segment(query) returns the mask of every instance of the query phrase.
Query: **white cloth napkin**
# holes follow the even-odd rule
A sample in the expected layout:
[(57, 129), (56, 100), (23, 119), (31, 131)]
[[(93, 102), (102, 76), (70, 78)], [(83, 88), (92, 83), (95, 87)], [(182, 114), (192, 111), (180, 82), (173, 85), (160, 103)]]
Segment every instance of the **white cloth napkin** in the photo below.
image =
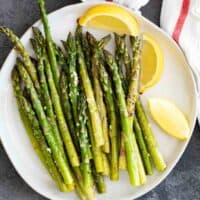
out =
[[(180, 46), (185, 54), (186, 57), (192, 69), (197, 86), (198, 96), (198, 106), (199, 110), (198, 117), (200, 124), (200, 0), (163, 0), (161, 13), (160, 22), (161, 28), (165, 30)], [(138, 10), (149, 2), (149, 0), (101, 0), (99, 1), (115, 2), (133, 9)], [(92, 0), (81, 0), (84, 1), (94, 1)]]
[(178, 43), (184, 52), (189, 64), (190, 64), (192, 70), (197, 84), (198, 98), (198, 119), (200, 124), (200, 0), (163, 0), (161, 15), (160, 22), (161, 28), (171, 35), (174, 40)]

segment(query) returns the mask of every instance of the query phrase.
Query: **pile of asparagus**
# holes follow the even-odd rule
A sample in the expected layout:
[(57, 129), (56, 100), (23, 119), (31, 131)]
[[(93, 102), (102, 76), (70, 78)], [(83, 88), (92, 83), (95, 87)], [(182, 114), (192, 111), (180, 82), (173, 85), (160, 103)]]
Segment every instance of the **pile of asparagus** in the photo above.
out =
[(45, 8), (44, 0), (38, 0), (45, 34), (45, 38), (37, 27), (33, 27), (34, 38), (30, 40), (35, 53), (35, 58), (31, 57), (18, 38), (11, 30), (5, 27), (0, 27), (0, 32), (4, 33), (12, 41), (19, 56), (13, 69), (11, 77), (14, 92), (21, 117), (34, 148), (42, 162), (61, 191), (67, 192), (75, 189), (81, 200), (95, 199), (94, 184), (99, 193), (106, 192), (104, 177), (108, 176), (113, 181), (119, 180), (119, 169), (127, 170), (131, 185), (138, 186), (146, 183), (146, 175), (153, 174), (152, 161), (158, 170), (163, 171), (166, 167), (140, 100), (138, 90), (140, 79), (140, 61), (142, 40), (140, 36), (129, 36), (131, 52), (127, 46), (127, 37), (114, 34), (116, 48), (114, 56), (104, 48), (111, 39), (110, 34), (97, 41), (91, 33), (82, 33), (82, 27), (78, 26), (74, 36), (70, 32), (66, 41), (62, 41), (65, 51), (53, 42), (51, 35)]

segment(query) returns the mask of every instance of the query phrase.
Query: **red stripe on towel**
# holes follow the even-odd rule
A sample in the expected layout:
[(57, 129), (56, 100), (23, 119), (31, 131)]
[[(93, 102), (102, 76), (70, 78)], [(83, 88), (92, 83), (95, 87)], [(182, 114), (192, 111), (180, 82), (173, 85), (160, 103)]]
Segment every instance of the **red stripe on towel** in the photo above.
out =
[(176, 25), (174, 29), (174, 31), (172, 35), (173, 39), (178, 43), (179, 42), (179, 38), (184, 24), (186, 18), (188, 14), (190, 4), (191, 0), (183, 0), (181, 9), (178, 19), (176, 23)]

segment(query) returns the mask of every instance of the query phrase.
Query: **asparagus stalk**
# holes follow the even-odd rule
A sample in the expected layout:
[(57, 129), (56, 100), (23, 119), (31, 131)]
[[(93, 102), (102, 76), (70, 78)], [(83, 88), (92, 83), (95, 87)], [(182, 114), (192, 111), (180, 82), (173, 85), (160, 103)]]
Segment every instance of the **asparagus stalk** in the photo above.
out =
[[(91, 187), (89, 188), (84, 187), (83, 183), (77, 178), (76, 177), (75, 183), (76, 181), (75, 188), (77, 193), (81, 200), (96, 200), (94, 188)], [(77, 173), (75, 172), (74, 172), (75, 174)]]
[(43, 0), (37, 0), (40, 10), (42, 20), (44, 28), (44, 30), (46, 38), (48, 54), (49, 62), (50, 60), (51, 68), (52, 72), (56, 87), (58, 88), (59, 86), (59, 75), (60, 77), (59, 70), (57, 64), (55, 52), (55, 48), (54, 47), (52, 38), (49, 25), (48, 22), (47, 13), (46, 15), (45, 1)]
[(140, 185), (143, 185), (146, 181), (146, 175), (144, 167), (141, 156), (139, 150), (139, 149), (136, 142), (135, 134), (133, 132), (132, 137), (133, 143), (135, 147), (135, 150), (137, 159), (138, 171), (140, 179)]
[(4, 33), (12, 42), (14, 45), (16, 50), (21, 56), (23, 60), (25, 66), (31, 78), (34, 83), (34, 85), (38, 92), (39, 90), (40, 92), (40, 87), (37, 75), (37, 72), (32, 62), (28, 52), (26, 50), (20, 40), (10, 29), (6, 27), (0, 26), (0, 33)]
[(136, 154), (134, 144), (132, 138), (132, 130), (130, 126), (128, 113), (126, 105), (125, 96), (123, 89), (121, 80), (118, 71), (118, 67), (112, 55), (112, 54), (107, 51), (104, 50), (105, 59), (107, 63), (112, 74), (112, 77), (114, 84), (117, 97), (120, 115), (121, 121), (122, 130), (124, 135), (124, 139), (126, 155), (127, 168), (128, 170), (130, 181), (133, 186), (141, 184), (140, 183), (140, 181), (138, 171), (138, 167)]
[(91, 124), (91, 121), (89, 115), (89, 110), (88, 112), (88, 116), (87, 125), (88, 131), (90, 138), (92, 152), (92, 156), (94, 161), (95, 168), (98, 174), (99, 173), (103, 173), (104, 171), (103, 154), (102, 150), (101, 152), (101, 147), (96, 147), (95, 143), (94, 136)]
[(104, 140), (105, 141), (103, 147), (102, 145), (102, 149), (105, 153), (109, 153), (110, 151), (109, 131), (107, 118), (107, 114), (105, 104), (103, 100), (103, 93), (101, 89), (100, 82), (99, 84), (98, 76), (96, 70), (97, 70), (95, 66), (95, 70), (93, 67), (92, 70), (93, 77), (94, 83), (94, 88), (95, 98), (97, 105), (97, 106), (101, 120), (102, 124), (102, 128), (103, 132)]
[(81, 41), (83, 52), (85, 57), (85, 61), (87, 68), (88, 74), (90, 78), (91, 81), (92, 79), (92, 75), (90, 67), (91, 67), (91, 46), (89, 44), (87, 37), (83, 34), (82, 33)]
[(108, 112), (109, 126), (109, 134), (111, 145), (111, 150), (110, 155), (111, 159), (110, 164), (111, 165), (110, 176), (111, 180), (118, 180), (119, 177), (118, 166), (119, 165), (118, 160), (119, 151), (118, 144), (118, 136), (117, 125), (116, 112), (115, 103), (113, 97), (113, 92), (110, 79), (109, 78), (108, 74), (102, 64), (100, 64), (98, 69), (99, 71), (99, 76), (101, 84), (104, 94), (106, 104)]
[[(121, 66), (121, 58), (122, 55), (121, 51), (122, 51), (120, 47), (121, 47), (121, 36), (119, 34), (115, 33), (114, 33), (115, 45), (115, 55), (116, 63), (119, 65), (117, 66)], [(122, 71), (121, 67), (120, 68), (121, 71), (118, 73), (120, 73), (120, 77), (122, 80), (124, 76)]]
[(98, 193), (100, 193), (101, 194), (106, 192), (106, 185), (104, 179), (104, 178), (101, 174), (95, 173), (94, 172), (94, 176), (95, 180)]
[(126, 37), (125, 35), (120, 38), (120, 42), (121, 48), (119, 48), (123, 51), (121, 51), (122, 57), (126, 70), (126, 77), (128, 81), (129, 79), (129, 78), (131, 71), (131, 60), (128, 50), (126, 43)]
[[(141, 154), (145, 168), (147, 174), (152, 174), (152, 169), (151, 162), (148, 151), (147, 150), (146, 144), (145, 144), (143, 136), (141, 132), (141, 130), (139, 124), (137, 124), (137, 120), (135, 117), (134, 124), (135, 135), (137, 139), (137, 140), (141, 153)], [(137, 48), (138, 44), (137, 39), (136, 37), (136, 41), (133, 37), (132, 40), (132, 47), (133, 57), (136, 57), (136, 59), (134, 59), (133, 66), (138, 62), (136, 62), (138, 58), (137, 52), (138, 52)], [(122, 52), (124, 63), (130, 63), (130, 58), (129, 56), (125, 56), (125, 54), (123, 54), (123, 50)], [(120, 165), (124, 165), (123, 164), (123, 159), (120, 155)], [(120, 150), (123, 151), (123, 148)], [(123, 43), (123, 39), (121, 42)], [(120, 166), (122, 167), (124, 166)], [(137, 89), (137, 86), (136, 87)]]
[(72, 113), (71, 104), (70, 106), (68, 91), (68, 82), (67, 77), (64, 72), (62, 72), (60, 78), (60, 95), (63, 111), (65, 115), (70, 132), (74, 143), (78, 152), (79, 152), (80, 149), (77, 136), (76, 133), (76, 129), (73, 118)]
[(132, 125), (134, 113), (135, 113), (135, 104), (139, 96), (138, 88), (139, 88), (140, 69), (140, 64), (141, 48), (141, 39), (138, 37), (130, 36), (130, 40), (132, 45), (132, 50), (134, 55), (133, 58), (133, 64), (131, 68), (129, 86), (127, 98), (127, 108), (131, 123), (131, 125)]
[(54, 42), (54, 46), (56, 57), (57, 62), (60, 67), (65, 71), (67, 71), (67, 61), (64, 54), (63, 50), (56, 44)]
[(82, 200), (88, 200), (87, 196), (86, 195), (79, 185), (78, 184), (77, 182), (76, 190), (78, 197)]
[[(126, 95), (127, 95), (128, 89), (127, 90), (128, 86), (127, 77), (125, 78), (123, 71), (123, 60), (124, 62), (123, 55), (124, 55), (123, 53), (124, 49), (122, 43), (123, 42), (122, 37), (125, 37), (123, 36), (118, 35), (120, 34), (114, 33), (115, 41), (115, 57), (118, 68), (119, 75), (122, 82), (122, 86), (124, 90), (125, 94)], [(120, 143), (120, 147), (119, 164), (119, 168), (125, 170), (127, 169), (126, 160), (125, 148), (124, 141), (124, 136), (122, 130), (121, 132)]]
[(143, 134), (138, 121), (136, 117), (135, 116), (133, 124), (135, 136), (138, 144), (142, 159), (144, 164), (145, 170), (148, 175), (151, 175), (153, 173), (152, 166), (150, 158), (150, 154), (148, 152), (145, 141), (144, 140)]
[(81, 91), (78, 107), (78, 113), (79, 111), (78, 121), (78, 126), (79, 130), (78, 135), (79, 142), (81, 154), (81, 169), (83, 176), (83, 181), (84, 185), (86, 188), (91, 187), (93, 182), (91, 176), (90, 161), (90, 157), (88, 149), (90, 149), (89, 144), (89, 139), (87, 129), (87, 114), (86, 116), (87, 103), (85, 97)]
[(104, 170), (102, 174), (102, 175), (106, 176), (110, 176), (110, 166), (108, 158), (108, 154), (103, 153), (103, 160)]
[(97, 41), (93, 35), (91, 33), (87, 32), (86, 34), (88, 42), (91, 46), (92, 47), (91, 52), (95, 52), (101, 54), (101, 51), (105, 46), (111, 39), (111, 35), (109, 34), (105, 36), (100, 40), (97, 42)]
[[(92, 34), (88, 33), (87, 32), (87, 37), (92, 49), (91, 48), (92, 55), (92, 59), (91, 63), (92, 69), (90, 70), (92, 73), (93, 86), (95, 95), (95, 97), (100, 115), (102, 121), (102, 125), (104, 136), (105, 143), (102, 147), (102, 150), (107, 153), (111, 152), (110, 151), (110, 145), (108, 127), (107, 116), (106, 107), (104, 103), (103, 96), (103, 92), (100, 83), (97, 70), (98, 70), (99, 60), (100, 53), (102, 48), (110, 41), (111, 37), (112, 36), (108, 35), (103, 38), (97, 43), (96, 39), (94, 38)], [(103, 158), (104, 172), (101, 174), (105, 175), (109, 175), (110, 173), (110, 168), (107, 156), (104, 154), (102, 154)]]
[(41, 161), (44, 165), (55, 182), (61, 191), (65, 192), (69, 190), (68, 189), (66, 185), (65, 185), (61, 176), (55, 165), (51, 155), (51, 153), (43, 135), (42, 131), (41, 131), (39, 123), (34, 111), (33, 111), (32, 107), (28, 101), (23, 95), (20, 86), (20, 77), (15, 67), (12, 72), (12, 82), (13, 88), (17, 102), (20, 115), (29, 136), (32, 144), (38, 155)]
[(87, 33), (87, 37), (92, 49), (90, 50), (92, 51), (91, 68), (93, 84), (93, 88), (98, 109), (102, 123), (102, 128), (104, 136), (104, 140), (105, 142), (103, 146), (102, 145), (102, 149), (105, 153), (109, 153), (110, 151), (109, 131), (108, 124), (106, 107), (104, 101), (103, 97), (103, 93), (99, 79), (97, 70), (100, 63), (99, 61), (102, 48), (110, 41), (111, 37), (112, 36), (108, 35), (104, 37), (97, 43), (97, 42), (93, 35), (88, 32)]
[(102, 174), (97, 172), (95, 168), (93, 163), (92, 162), (93, 166), (92, 164), (93, 168), (92, 166), (92, 172), (95, 182), (98, 193), (105, 193), (106, 191), (106, 186), (105, 182), (104, 177)]
[[(131, 129), (133, 130), (133, 121), (135, 114), (135, 104), (139, 96), (138, 88), (139, 84), (140, 72), (140, 65), (141, 47), (141, 40), (140, 38), (136, 36), (136, 37), (131, 36), (130, 38), (132, 46), (132, 50), (134, 54), (133, 59), (133, 64), (131, 68), (129, 79), (129, 85), (127, 97), (127, 109), (129, 117), (129, 121)], [(133, 143), (135, 150), (137, 158), (138, 170), (140, 178), (140, 183), (143, 184), (146, 182), (146, 177), (144, 167), (142, 161), (136, 141), (135, 134), (134, 132), (132, 135), (133, 139)], [(125, 57), (124, 59), (129, 59)]]
[(97, 107), (93, 92), (91, 83), (88, 75), (87, 68), (86, 64), (85, 63), (83, 52), (81, 46), (80, 40), (81, 36), (81, 31), (79, 26), (76, 33), (76, 44), (78, 57), (79, 69), (80, 76), (83, 86), (84, 90), (87, 100), (88, 106), (91, 122), (95, 144), (98, 147), (104, 145), (104, 140), (103, 133), (101, 125), (101, 121)]
[(120, 145), (120, 149), (119, 164), (119, 169), (126, 170), (127, 170), (126, 157), (125, 153), (124, 138), (122, 134), (124, 133), (120, 134), (122, 135), (121, 138)]
[[(127, 94), (128, 89), (127, 77), (125, 78), (123, 71), (123, 54), (124, 49), (122, 43), (122, 37), (124, 37), (125, 36), (121, 36), (116, 33), (114, 33), (115, 41), (115, 57), (117, 65), (118, 65), (118, 69), (121, 81), (122, 81), (122, 85), (126, 96)], [(124, 138), (123, 133), (121, 130), (120, 147), (119, 164), (119, 169), (127, 170), (126, 160), (125, 147), (124, 142)], [(126, 73), (127, 75), (127, 70)]]
[[(75, 188), (77, 193), (81, 199), (83, 198), (89, 200), (95, 200), (95, 198), (96, 200), (95, 193), (93, 185), (92, 187), (85, 187), (83, 183), (81, 171), (79, 167), (73, 167), (72, 169), (74, 181), (75, 181)], [(93, 179), (91, 179), (91, 183), (93, 183)]]
[[(69, 83), (69, 97), (72, 107), (73, 112), (73, 116), (76, 122), (78, 121), (78, 117), (77, 108), (79, 94), (78, 87), (78, 75), (76, 69), (76, 44), (75, 39), (70, 32), (67, 39), (67, 42), (63, 42), (63, 44), (66, 50), (68, 57), (69, 68), (68, 69)], [(89, 147), (88, 149), (88, 153), (90, 154), (90, 159), (92, 156), (90, 149)], [(77, 122), (76, 124), (75, 123), (77, 129)]]
[[(116, 55), (118, 60), (122, 61), (124, 64), (126, 68), (126, 76), (127, 81), (124, 85), (124, 89), (126, 93), (128, 92), (127, 104), (128, 112), (129, 110), (130, 120), (130, 126), (132, 129), (132, 123), (134, 112), (135, 99), (137, 99), (138, 95), (137, 89), (138, 90), (137, 84), (139, 84), (139, 67), (138, 67), (140, 52), (140, 42), (137, 37), (135, 41), (132, 40), (133, 52), (134, 60), (133, 67), (130, 66), (131, 62), (127, 47), (125, 42), (125, 38), (124, 36), (120, 37), (121, 36), (116, 35), (115, 40), (116, 38), (116, 43), (118, 46), (118, 50), (116, 50)], [(144, 169), (139, 151), (137, 144), (135, 140), (135, 136), (133, 134), (133, 143), (135, 148), (135, 152), (137, 152), (136, 156), (137, 156), (138, 171), (140, 178), (140, 183), (143, 184), (146, 180), (145, 172)], [(126, 169), (125, 158), (126, 156), (124, 150), (124, 145), (123, 143), (124, 139), (122, 135), (121, 145), (120, 156), (119, 162), (120, 168)], [(130, 91), (127, 91), (127, 87), (126, 86), (128, 81), (130, 81), (129, 90)]]
[[(67, 60), (66, 62), (65, 56), (62, 50), (57, 44), (53, 43), (54, 48), (57, 62), (59, 65), (59, 67), (60, 65), (65, 72), (67, 69), (66, 64), (67, 66)], [(40, 47), (44, 45), (46, 42), (46, 41), (44, 37), (39, 29), (40, 28), (35, 27), (32, 27), (33, 33), (34, 33), (34, 37), (36, 41)], [(33, 46), (34, 50), (36, 49)], [(60, 76), (60, 73), (59, 74)]]
[(58, 186), (61, 191), (65, 192), (69, 191), (75, 187), (72, 187), (71, 189), (64, 184), (63, 179), (56, 167), (56, 166), (52, 158), (51, 151), (49, 147), (47, 145), (44, 137), (41, 131), (39, 123), (35, 115), (35, 112), (33, 111), (31, 106), (29, 102), (23, 97), (21, 99), (21, 104), (28, 119), (32, 127), (33, 133), (40, 146), (42, 153), (44, 157), (44, 161), (47, 169), (50, 174), (55, 182)]
[(102, 149), (105, 153), (109, 153), (110, 151), (110, 146), (109, 135), (108, 128), (107, 113), (105, 104), (103, 98), (103, 93), (99, 80), (97, 69), (98, 69), (99, 61), (98, 57), (98, 52), (94, 52), (94, 53), (92, 57), (92, 66), (93, 84), (94, 92), (98, 110), (99, 112), (102, 124), (102, 126), (104, 138), (105, 143), (104, 144), (102, 147)]
[(55, 84), (53, 80), (53, 77), (50, 66), (45, 56), (45, 70), (47, 78), (48, 85), (49, 85), (52, 102), (53, 104), (57, 119), (60, 130), (63, 140), (65, 146), (70, 162), (73, 167), (76, 167), (80, 165), (79, 158), (72, 140), (72, 138), (69, 132), (69, 131), (63, 112), (60, 100)]
[[(80, 167), (73, 167), (72, 170), (74, 176), (75, 184), (75, 188), (79, 187), (80, 190), (84, 193), (88, 200), (95, 200), (95, 195), (93, 186), (91, 187), (85, 187), (83, 180), (83, 178)], [(90, 182), (91, 184), (93, 183), (93, 179), (92, 178), (93, 178), (92, 176)]]
[(45, 43), (45, 39), (38, 27), (32, 27), (32, 29), (34, 37), (37, 41), (39, 45), (40, 46), (41, 46)]
[(78, 117), (77, 113), (78, 93), (78, 75), (76, 69), (76, 43), (74, 38), (70, 32), (68, 35), (67, 42), (66, 40), (65, 46), (64, 44), (67, 54), (69, 67), (68, 65), (69, 87), (69, 96), (72, 107), (73, 115), (73, 116), (76, 121)]
[(45, 108), (45, 112), (47, 116), (47, 118), (52, 128), (53, 134), (54, 132), (55, 139), (57, 142), (59, 146), (59, 147), (63, 153), (64, 154), (63, 142), (62, 141), (58, 127), (55, 117), (55, 116), (51, 99), (49, 92), (47, 81), (45, 76), (44, 67), (44, 60), (42, 54), (42, 50), (39, 46), (39, 45), (35, 39), (31, 39), (31, 42), (34, 50), (38, 59), (38, 70), (40, 82), (41, 92), (43, 98), (43, 102), (42, 103)]
[(136, 115), (143, 133), (144, 134), (144, 138), (148, 148), (150, 155), (153, 160), (156, 167), (159, 171), (164, 171), (166, 167), (166, 164), (160, 151), (157, 143), (151, 128), (151, 126), (144, 111), (142, 104), (140, 100), (139, 99), (136, 103)]
[(18, 62), (17, 64), (17, 68), (20, 74), (21, 79), (24, 81), (26, 89), (27, 89), (30, 95), (33, 106), (34, 109), (38, 118), (39, 122), (44, 134), (47, 141), (51, 149), (52, 153), (52, 154), (59, 169), (61, 174), (62, 174), (65, 184), (69, 185), (73, 185), (75, 183), (74, 182), (69, 165), (66, 159), (63, 155), (59, 148), (55, 139), (54, 136), (52, 129), (48, 122), (47, 118), (43, 109), (41, 102), (35, 89), (32, 81), (28, 73), (24, 67), (23, 64)]
[[(64, 72), (62, 72), (60, 78), (60, 93), (62, 104), (68, 123), (72, 137), (76, 147), (77, 151), (80, 152), (80, 148), (79, 143), (76, 132), (77, 127), (74, 124), (70, 102), (68, 93), (70, 84), (69, 85), (67, 77)], [(73, 167), (73, 171), (75, 175), (76, 179), (75, 180), (76, 182), (75, 187), (76, 185), (76, 190), (79, 196), (83, 193), (84, 193), (84, 198), (91, 200), (95, 199), (95, 195), (92, 187), (93, 181), (92, 176), (88, 174), (85, 179), (85, 176), (82, 176), (80, 168), (76, 167)], [(63, 55), (58, 55), (62, 53), (58, 53), (58, 46), (57, 49), (57, 53), (58, 59), (60, 59), (63, 68), (68, 75), (68, 68), (66, 67), (66, 63), (64, 63)], [(89, 145), (87, 147), (87, 151), (89, 159), (91, 159), (91, 153)], [(86, 170), (85, 165), (81, 163), (81, 169), (82, 169)], [(78, 115), (76, 120), (77, 121), (78, 119)], [(83, 198), (83, 196), (80, 197)]]
[(115, 57), (118, 68), (118, 72), (121, 80), (122, 82), (122, 86), (124, 90), (125, 91), (126, 91), (127, 83), (125, 76), (123, 72), (123, 64), (122, 59), (123, 51), (124, 49), (122, 47), (121, 42), (122, 44), (121, 40), (122, 40), (120, 35), (119, 35), (116, 33), (114, 33), (115, 41), (115, 46), (116, 44), (115, 51)]
[(42, 63), (38, 65), (38, 70), (40, 78), (40, 82), (41, 88), (43, 91), (43, 95), (45, 103), (46, 109), (46, 114), (48, 118), (48, 120), (52, 127), (52, 131), (54, 132), (55, 138), (59, 145), (63, 153), (64, 153), (63, 143), (61, 138), (60, 134), (55, 117), (53, 109), (53, 107), (50, 96), (48, 88), (47, 82), (44, 71), (44, 67), (43, 63)]

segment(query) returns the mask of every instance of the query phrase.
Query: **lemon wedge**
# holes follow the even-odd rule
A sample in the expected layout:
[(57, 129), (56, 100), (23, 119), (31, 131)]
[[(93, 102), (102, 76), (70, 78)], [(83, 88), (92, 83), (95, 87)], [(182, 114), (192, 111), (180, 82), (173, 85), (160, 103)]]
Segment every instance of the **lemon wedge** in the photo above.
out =
[(181, 111), (175, 104), (168, 100), (159, 98), (150, 98), (148, 101), (148, 106), (150, 113), (151, 114), (153, 118), (164, 131), (169, 134), (177, 138), (177, 139), (184, 140), (188, 138), (189, 136), (190, 131), (188, 122), (185, 116)]
[(135, 17), (132, 15), (125, 9), (119, 6), (115, 5), (103, 4), (102, 4), (92, 7), (88, 10), (86, 12), (79, 20), (79, 24), (82, 26), (86, 26), (94, 28), (102, 29), (114, 32), (121, 34), (138, 35), (139, 31), (140, 30), (139, 25)]
[(164, 62), (164, 58), (162, 50), (159, 44), (153, 37), (146, 33), (144, 33), (143, 36), (143, 43), (141, 59), (141, 78), (140, 93), (142, 93), (147, 89), (151, 87), (156, 84), (159, 80), (162, 74)]

